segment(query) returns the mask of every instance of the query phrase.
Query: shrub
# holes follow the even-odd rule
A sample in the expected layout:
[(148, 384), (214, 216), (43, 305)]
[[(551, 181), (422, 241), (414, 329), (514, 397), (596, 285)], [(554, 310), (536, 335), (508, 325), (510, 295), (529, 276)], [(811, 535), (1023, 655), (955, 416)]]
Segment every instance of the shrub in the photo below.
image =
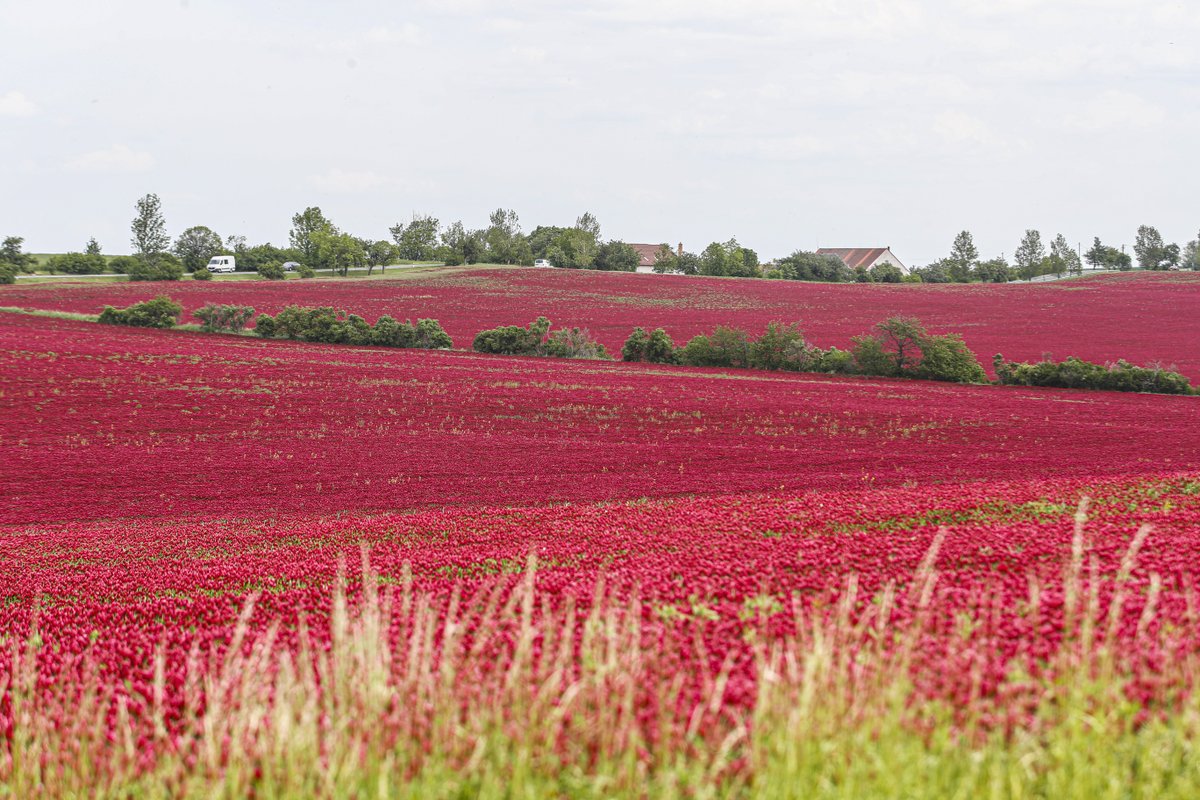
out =
[(112, 306), (106, 306), (98, 319), (100, 323), (140, 327), (166, 329), (177, 325), (183, 307), (166, 296), (159, 296), (152, 300), (136, 303), (123, 309), (119, 309)]
[(622, 349), (622, 359), (627, 362), (676, 363), (676, 347), (669, 335), (661, 328), (657, 328), (651, 333), (640, 327), (636, 327), (626, 341)]
[(993, 361), (999, 384), (1016, 385), (1187, 395), (1198, 393), (1185, 376), (1172, 369), (1156, 365), (1140, 367), (1121, 359), (1114, 364), (1104, 365), (1072, 357), (1060, 362), (1045, 360), (1035, 363), (1007, 362), (998, 353)]
[(965, 383), (988, 383), (987, 375), (975, 356), (966, 346), (959, 334), (948, 334), (939, 336), (927, 336), (921, 343), (921, 360), (916, 372), (916, 377), (932, 380)]
[(298, 276), (302, 279), (307, 279), (315, 277), (315, 272), (313, 268), (307, 265), (301, 264), (295, 270)]
[(276, 338), (277, 326), (274, 317), (265, 313), (259, 315), (256, 321), (254, 331), (259, 336), (265, 338)]
[(277, 262), (268, 262), (257, 265), (257, 273), (264, 279), (271, 280), (284, 280), (286, 277), (286, 273), (281, 263)]
[(0, 263), (0, 285), (14, 284), (19, 270), (16, 266), (6, 263)]
[(236, 305), (223, 305), (209, 303), (193, 312), (194, 316), (202, 322), (202, 330), (210, 332), (238, 332), (244, 329), (254, 313), (254, 308), (250, 306)]
[(181, 263), (172, 255), (165, 253), (161, 253), (151, 256), (135, 256), (126, 266), (126, 273), (131, 281), (169, 281), (180, 280), (184, 274), (184, 269)]
[(821, 352), (807, 343), (797, 323), (787, 325), (777, 322), (770, 322), (762, 335), (750, 344), (749, 359), (751, 368), (769, 370), (811, 371), (816, 353)]
[(400, 323), (385, 314), (372, 326), (356, 314), (347, 315), (330, 307), (307, 308), (298, 306), (287, 306), (274, 317), (263, 313), (256, 320), (255, 333), (265, 338), (282, 338), (308, 342), (387, 346), (392, 347), (430, 349), (451, 349), (454, 342), (435, 319), (420, 319), (415, 325), (409, 321)]
[(526, 327), (512, 326), (501, 326), (493, 329), (481, 331), (475, 335), (472, 347), (475, 352), (505, 355), (538, 355), (538, 350), (544, 341), (551, 324), (547, 317), (541, 316)]
[(72, 252), (50, 257), (46, 265), (48, 271), (52, 273), (73, 274), (99, 274), (104, 272), (107, 266), (107, 261), (103, 255)]
[(201, 281), (211, 281), (214, 275), (205, 267), (201, 267), (194, 272), (192, 276), (194, 280)]
[(538, 354), (551, 357), (596, 360), (609, 360), (611, 357), (604, 346), (592, 338), (586, 329), (574, 328), (562, 328), (551, 333), (538, 350)]
[(119, 274), (128, 274), (131, 267), (136, 268), (136, 264), (138, 263), (138, 259), (132, 256), (114, 256), (108, 260), (108, 268), (113, 272)]

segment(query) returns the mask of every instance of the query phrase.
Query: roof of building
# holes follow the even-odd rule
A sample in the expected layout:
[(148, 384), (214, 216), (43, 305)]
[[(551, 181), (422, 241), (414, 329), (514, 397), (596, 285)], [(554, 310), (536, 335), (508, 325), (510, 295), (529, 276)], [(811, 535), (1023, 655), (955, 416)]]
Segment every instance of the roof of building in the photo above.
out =
[(841, 259), (849, 268), (854, 269), (861, 267), (869, 267), (891, 248), (885, 247), (878, 247), (874, 248), (818, 248), (816, 252), (821, 255), (833, 255)]
[(657, 244), (635, 243), (627, 243), (639, 254), (639, 266), (652, 266), (656, 263), (658, 251), (664, 246), (661, 243)]

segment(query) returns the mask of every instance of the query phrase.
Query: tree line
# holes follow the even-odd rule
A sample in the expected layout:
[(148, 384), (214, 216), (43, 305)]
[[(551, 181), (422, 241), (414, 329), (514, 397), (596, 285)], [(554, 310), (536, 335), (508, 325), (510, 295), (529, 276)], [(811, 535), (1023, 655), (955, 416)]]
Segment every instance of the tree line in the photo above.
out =
[[(222, 236), (204, 224), (188, 227), (173, 240), (169, 237), (160, 198), (153, 193), (137, 200), (131, 227), (133, 256), (105, 257), (94, 237), (81, 250), (51, 257), (45, 266), (49, 272), (71, 274), (126, 273), (131, 280), (176, 280), (191, 272), (197, 279), (211, 278), (204, 266), (216, 255), (234, 255), (238, 271), (255, 272), (268, 279), (284, 279), (283, 263), (297, 262), (301, 277), (310, 277), (317, 268), (345, 276), (352, 270), (383, 269), (396, 262), (439, 262), (451, 265), (486, 263), (529, 266), (542, 259), (559, 268), (635, 272), (641, 259), (635, 249), (619, 239), (603, 240), (597, 217), (586, 211), (570, 227), (538, 226), (526, 235), (515, 210), (499, 208), (490, 214), (487, 227), (471, 229), (458, 220), (444, 227), (437, 218), (419, 213), (388, 228), (390, 239), (366, 239), (343, 230), (314, 205), (292, 215), (287, 246), (248, 243), (243, 235)], [(901, 283), (1000, 282), (1031, 279), (1040, 276), (1081, 274), (1084, 262), (1096, 269), (1133, 270), (1132, 256), (1095, 238), (1086, 253), (1080, 253), (1059, 233), (1046, 245), (1039, 230), (1029, 228), (1018, 243), (1011, 262), (1003, 256), (983, 260), (969, 230), (956, 235), (948, 255), (907, 273), (891, 263), (852, 269), (835, 256), (802, 250), (763, 264), (757, 252), (734, 239), (711, 243), (697, 254), (661, 244), (654, 258), (655, 273), (831, 282)], [(1165, 242), (1157, 227), (1142, 225), (1132, 249), (1139, 268), (1151, 270), (1200, 269), (1200, 236), (1182, 246)], [(18, 272), (35, 272), (35, 258), (22, 252), (23, 238), (10, 235), (0, 247), (0, 282), (12, 283)]]

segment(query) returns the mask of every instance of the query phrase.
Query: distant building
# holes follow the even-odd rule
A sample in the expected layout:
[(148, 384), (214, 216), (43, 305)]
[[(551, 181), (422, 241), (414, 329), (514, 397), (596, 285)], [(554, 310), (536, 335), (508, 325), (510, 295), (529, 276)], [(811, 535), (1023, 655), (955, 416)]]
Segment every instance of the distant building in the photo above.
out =
[[(636, 271), (640, 273), (651, 273), (656, 262), (658, 253), (663, 246), (663, 243), (656, 244), (636, 243), (627, 243), (639, 254), (639, 263)], [(683, 252), (683, 245), (679, 242), (677, 252), (681, 256)]]
[(818, 248), (817, 254), (838, 256), (848, 268), (868, 270), (877, 264), (885, 263), (894, 265), (907, 274), (909, 270), (891, 251), (889, 246), (880, 248)]

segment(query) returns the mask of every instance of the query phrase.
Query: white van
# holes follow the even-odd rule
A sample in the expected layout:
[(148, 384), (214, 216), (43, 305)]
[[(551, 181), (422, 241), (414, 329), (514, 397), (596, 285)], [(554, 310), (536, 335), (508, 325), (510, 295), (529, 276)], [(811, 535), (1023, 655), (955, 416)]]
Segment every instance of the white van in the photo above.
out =
[(231, 273), (235, 272), (236, 266), (235, 256), (229, 255), (224, 256), (216, 256), (210, 259), (207, 265), (208, 271), (212, 273)]

